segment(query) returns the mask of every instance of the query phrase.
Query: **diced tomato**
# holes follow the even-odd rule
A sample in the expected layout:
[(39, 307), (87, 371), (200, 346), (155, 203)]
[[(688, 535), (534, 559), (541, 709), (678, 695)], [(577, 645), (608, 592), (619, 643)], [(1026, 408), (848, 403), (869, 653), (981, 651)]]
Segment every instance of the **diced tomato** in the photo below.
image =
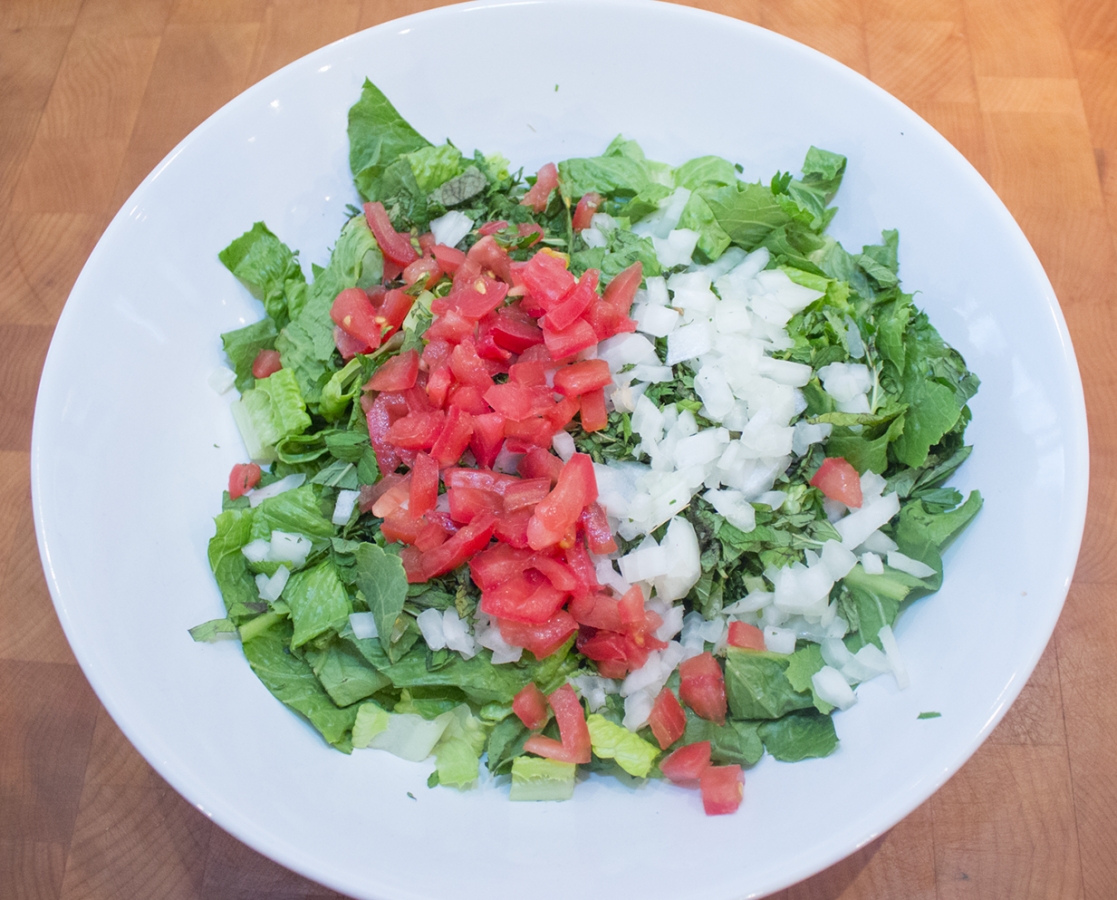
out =
[(385, 438), (398, 449), (423, 450), (430, 450), (442, 429), (445, 415), (440, 409), (429, 412), (410, 413), (396, 420), (389, 427)]
[(264, 379), (282, 368), (282, 362), (279, 352), (273, 349), (262, 349), (256, 356), (253, 362), (251, 369), (253, 376), (257, 379)]
[(631, 632), (637, 629), (642, 630), (645, 620), (645, 603), (641, 587), (634, 585), (623, 594), (618, 603), (618, 607), (623, 631)]
[(509, 580), (525, 570), (532, 553), (515, 549), (503, 543), (497, 543), (474, 557), (469, 563), (470, 570), (473, 581), (483, 591), (487, 591)]
[(450, 514), (453, 521), (460, 523), (466, 523), (483, 514), (488, 515), (498, 515), (502, 512), (501, 499), (499, 495), (491, 491), (473, 487), (451, 487), (447, 492), (450, 508)]
[(391, 484), (384, 490), (371, 506), (371, 512), (375, 517), (386, 518), (398, 512), (403, 506), (409, 502), (410, 492), (410, 473), (392, 480)]
[(401, 549), (399, 556), (403, 565), (408, 583), (422, 583), (428, 579), (423, 570), (423, 560), (426, 554), (415, 546), (406, 546)]
[(612, 382), (612, 374), (606, 361), (601, 358), (572, 363), (557, 370), (554, 377), (554, 391), (567, 396), (577, 396), (603, 388)]
[(554, 712), (562, 743), (540, 736), (533, 736), (525, 742), (524, 749), (529, 752), (561, 761), (575, 763), (589, 763), (591, 756), (591, 740), (581, 702), (569, 683), (547, 696), (548, 702)]
[(541, 251), (536, 253), (518, 273), (531, 297), (545, 309), (549, 309), (556, 305), (576, 283), (575, 277), (568, 270), (565, 260), (549, 252)]
[(488, 545), (496, 525), (495, 516), (483, 514), (478, 516), (429, 553), (425, 554), (422, 560), (422, 571), (425, 581), (443, 574), (457, 567)]
[(703, 773), (711, 766), (711, 741), (702, 741), (682, 746), (660, 761), (658, 765), (665, 777), (677, 784), (688, 786), (696, 786), (700, 780)]
[(618, 334), (634, 332), (637, 324), (616, 306), (601, 300), (590, 305), (583, 316), (583, 321), (589, 323), (599, 341)]
[(429, 521), (420, 531), (413, 542), (414, 547), (425, 552), (431, 550), (440, 545), (447, 539), (448, 535), (447, 531), (442, 527), (441, 523), (433, 521)]
[(438, 408), (444, 407), (448, 398), (450, 390), (454, 383), (453, 375), (448, 364), (437, 367), (432, 370), (428, 378), (426, 388), (428, 397), (433, 407)]
[(587, 454), (575, 453), (563, 466), (555, 486), (545, 499), (536, 506), (528, 528), (529, 544), (534, 549), (539, 550), (561, 541), (578, 520), (584, 507), (597, 499), (597, 489), (592, 460)]
[(519, 420), (505, 419), (505, 437), (511, 452), (524, 452), (528, 446), (550, 447), (555, 430), (549, 419), (541, 416), (534, 416)]
[(455, 307), (465, 317), (475, 321), (479, 320), (502, 304), (509, 288), (502, 282), (479, 276), (473, 283), (455, 288), (445, 299), (433, 301), (431, 305), (432, 312), (440, 314), (450, 307)]
[(501, 282), (511, 283), (510, 259), (508, 253), (491, 235), (485, 234), (467, 251), (467, 258), (476, 261), (482, 270), (490, 270)]
[(504, 514), (499, 518), (495, 533), (497, 538), (512, 547), (522, 549), (529, 548), (527, 530), (532, 510), (528, 507)]
[(456, 464), (469, 445), (474, 426), (474, 418), (460, 406), (451, 405), (449, 409), (441, 432), (431, 448), (431, 454), (438, 467), (442, 468)]
[(417, 385), (407, 389), (401, 392), (407, 404), (409, 413), (428, 413), (436, 410), (428, 397), (424, 387), (417, 384)]
[(478, 233), (484, 236), (494, 234), (503, 230), (509, 226), (508, 220), (493, 220), (483, 223), (478, 229)]
[(530, 206), (537, 214), (545, 211), (551, 192), (558, 186), (558, 170), (554, 163), (547, 163), (538, 171), (535, 184), (531, 187), (521, 200), (522, 205)]
[(591, 226), (592, 216), (598, 211), (604, 199), (601, 195), (595, 192), (587, 192), (577, 203), (572, 220), (572, 226), (575, 233)]
[(564, 592), (572, 592), (578, 585), (577, 579), (564, 562), (539, 553), (532, 555), (528, 563), (531, 568), (540, 573), (557, 589)]
[(557, 589), (544, 577), (536, 571), (519, 572), (511, 578), (481, 594), (480, 611), (507, 621), (541, 624), (547, 622), (563, 605), (567, 597), (566, 593)]
[(563, 462), (555, 455), (537, 447), (529, 448), (521, 460), (518, 467), (519, 474), (526, 479), (545, 477), (549, 478), (553, 484), (557, 483), (563, 468)]
[(514, 696), (512, 705), (513, 711), (523, 724), (531, 731), (541, 730), (549, 718), (549, 712), (547, 698), (534, 682), (530, 682)]
[(260, 466), (254, 462), (234, 465), (231, 471), (228, 484), (228, 491), (231, 499), (236, 499), (242, 496), (257, 485), (261, 479), (262, 471)]
[(467, 337), (454, 348), (451, 357), (451, 369), (458, 382), (475, 386), (484, 392), (493, 386), (492, 379), (484, 362), (476, 352), (476, 348), (472, 340)]
[(494, 464), (503, 444), (504, 436), (504, 417), (497, 413), (487, 413), (473, 417), (473, 429), (469, 446), (479, 466), (490, 467)]
[(405, 284), (409, 287), (416, 284), (425, 276), (427, 280), (424, 286), (428, 289), (435, 284), (441, 276), (442, 272), (437, 260), (429, 256), (424, 256), (417, 259), (405, 267), (402, 274)]
[(560, 331), (570, 327), (598, 296), (596, 292), (599, 274), (597, 269), (587, 269), (576, 285), (570, 289), (546, 315), (541, 324), (553, 330)]
[(664, 687), (656, 698), (649, 716), (648, 722), (659, 746), (664, 750), (681, 738), (685, 730), (686, 722), (686, 713), (673, 692), (670, 688)]
[(679, 696), (696, 714), (720, 725), (724, 724), (727, 711), (727, 701), (723, 675), (720, 665), (711, 653), (707, 652), (683, 661), (679, 667), (680, 681)]
[(398, 266), (404, 267), (417, 260), (418, 254), (411, 244), (410, 236), (396, 232), (383, 205), (377, 201), (365, 203), (364, 209), (368, 225), (385, 258), (393, 262)]
[(424, 338), (429, 341), (441, 340), (453, 344), (457, 344), (467, 337), (472, 335), (476, 326), (474, 321), (467, 318), (454, 308), (450, 308), (436, 318), (424, 334)]
[(380, 392), (366, 409), (366, 420), (370, 436), (370, 442), (375, 452), (378, 464), (383, 473), (391, 473), (397, 468), (402, 460), (402, 456), (397, 448), (388, 437), (388, 432), (393, 422), (407, 414), (408, 408), (406, 401), (399, 392)]
[(467, 384), (461, 384), (450, 387), (447, 403), (449, 408), (458, 408), (471, 416), (485, 414), (491, 411), (489, 404), (485, 401), (482, 393), (477, 387)]
[(530, 361), (526, 362), (518, 361), (509, 367), (509, 382), (526, 387), (545, 387), (547, 366), (541, 362)]
[(502, 496), (507, 487), (518, 480), (515, 476), (483, 469), (478, 469), (466, 467), (454, 467), (443, 471), (443, 480), (447, 488), (468, 487), (487, 490)]
[(398, 507), (394, 512), (384, 517), (380, 527), (385, 540), (392, 543), (415, 544), (427, 524), (423, 518), (411, 516), (410, 511)]
[(454, 346), (445, 340), (429, 339), (420, 355), (420, 368), (429, 373), (433, 372), (441, 366), (448, 366)]
[(334, 341), (336, 346), (344, 361), (349, 361), (354, 356), (359, 353), (369, 353), (371, 348), (362, 340), (351, 336), (338, 326), (335, 325), (333, 331)]
[(384, 391), (406, 391), (415, 385), (419, 369), (419, 356), (416, 350), (412, 349), (387, 359), (376, 371), (364, 386), (363, 390)]
[(601, 675), (608, 678), (624, 678), (630, 668), (624, 636), (616, 632), (601, 630), (583, 629), (579, 633), (576, 643), (577, 650), (588, 658), (594, 660)]
[(580, 522), (590, 551), (597, 555), (605, 555), (617, 551), (617, 544), (609, 526), (605, 511), (597, 502), (588, 505), (581, 515)]
[(588, 594), (599, 590), (601, 586), (598, 582), (594, 566), (585, 548), (578, 542), (564, 549), (564, 555), (567, 565), (574, 574), (577, 580), (577, 585), (574, 590), (576, 596)]
[(766, 649), (763, 633), (757, 626), (735, 620), (729, 623), (727, 642), (729, 645), (740, 648), (758, 650), (762, 651)]
[(332, 321), (353, 338), (363, 341), (365, 345), (372, 349), (379, 347), (383, 329), (376, 317), (376, 312), (367, 294), (360, 288), (354, 287), (345, 289), (338, 294), (331, 307), (330, 314)]
[(860, 478), (852, 464), (842, 457), (830, 457), (825, 459), (809, 483), (816, 487), (828, 498), (842, 503), (851, 508), (860, 508), (863, 501)]
[(452, 274), (455, 273), (460, 266), (466, 259), (466, 254), (461, 250), (441, 244), (434, 244), (431, 248), (431, 254), (438, 263), (441, 271)]
[(598, 343), (599, 339), (594, 327), (584, 319), (579, 319), (566, 329), (561, 331), (552, 331), (544, 326), (543, 331), (544, 343), (555, 360), (564, 360)]
[(370, 512), (380, 498), (390, 489), (404, 480), (407, 476), (393, 472), (385, 475), (373, 485), (361, 485), (359, 493), (358, 506), (361, 513)]
[(543, 659), (550, 655), (566, 642), (578, 629), (577, 624), (567, 611), (559, 609), (547, 622), (540, 624), (532, 624), (500, 619), (498, 625), (502, 638), (511, 645), (525, 648), (538, 659)]
[(415, 297), (398, 288), (386, 292), (377, 309), (378, 320), (388, 329), (386, 334), (390, 334), (402, 325), (415, 301)]
[(409, 499), (409, 511), (412, 516), (418, 517), (435, 508), (438, 496), (439, 472), (438, 463), (430, 455), (420, 452), (416, 456), (410, 472), (411, 476)]
[(735, 813), (743, 800), (743, 776), (741, 766), (735, 764), (722, 766), (710, 766), (703, 771), (700, 777), (700, 789), (704, 810), (707, 815), (717, 815)]
[(583, 394), (580, 399), (580, 419), (583, 430), (588, 433), (604, 429), (608, 423), (608, 414), (604, 397), (604, 389), (600, 389)]
[(496, 343), (494, 331), (497, 323), (497, 317), (496, 313), (490, 313), (479, 322), (476, 338), (477, 352), (482, 359), (493, 361), (503, 365), (509, 363), (512, 358), (512, 352)]
[(637, 261), (616, 275), (605, 289), (603, 296), (603, 301), (613, 307), (624, 316), (628, 315), (635, 295), (643, 278), (642, 271), (642, 263)]
[(491, 407), (507, 419), (517, 420), (526, 418), (532, 414), (535, 404), (535, 396), (529, 387), (510, 381), (503, 384), (494, 384), (484, 392), (484, 398)]
[(510, 306), (498, 311), (492, 332), (494, 342), (499, 346), (513, 353), (521, 353), (531, 346), (542, 342), (543, 338), (542, 331), (527, 315), (520, 312), (518, 307)]
[(580, 406), (579, 398), (565, 397), (560, 401), (552, 405), (544, 414), (550, 425), (553, 433), (564, 429), (573, 419), (575, 415), (579, 412)]
[(503, 508), (505, 512), (510, 512), (527, 507), (533, 507), (549, 493), (551, 486), (550, 479), (544, 478), (525, 479), (509, 485), (503, 494)]
[[(619, 603), (617, 599), (604, 593), (585, 593), (580, 596), (576, 594), (568, 604), (569, 611), (579, 623), (598, 630), (598, 634), (613, 633), (619, 636), (623, 626), (621, 619)], [(616, 659), (624, 659), (622, 641), (617, 644), (620, 655)]]

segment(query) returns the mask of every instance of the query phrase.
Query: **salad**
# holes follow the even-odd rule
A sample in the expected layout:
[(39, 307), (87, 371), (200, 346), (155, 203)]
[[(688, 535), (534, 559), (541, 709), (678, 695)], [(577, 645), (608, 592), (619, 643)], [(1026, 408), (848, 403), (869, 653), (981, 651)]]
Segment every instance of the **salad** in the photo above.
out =
[(839, 747), (832, 713), (856, 703), (856, 685), (885, 674), (904, 687), (908, 678), (892, 628), (906, 603), (940, 588), (943, 550), (978, 513), (982, 501), (945, 485), (971, 451), (963, 439), (978, 381), (899, 285), (897, 232), (852, 254), (826, 234), (847, 160), (810, 147), (798, 178), (778, 172), (768, 184), (741, 181), (741, 166), (712, 155), (673, 166), (647, 159), (636, 142), (617, 137), (600, 156), (549, 163), (524, 180), (505, 158), (427, 142), (368, 80), (349, 114), (350, 163), (363, 208), (352, 207), (326, 265), (304, 273), (296, 253), (259, 222), (220, 253), (221, 262), (263, 303), (263, 319), (221, 337), (231, 367), (215, 373), (214, 388), (240, 392), (231, 407), (250, 460), (233, 467), (208, 553), (226, 614), (191, 630), (197, 641), (237, 638), (260, 681), (340, 751), (375, 748), (435, 765), (428, 784), (468, 788), (482, 778), (510, 776), (511, 799), (566, 799), (582, 770), (632, 779), (661, 778), (699, 790), (707, 814), (733, 813), (743, 800), (743, 771), (767, 753), (784, 762), (826, 756)]

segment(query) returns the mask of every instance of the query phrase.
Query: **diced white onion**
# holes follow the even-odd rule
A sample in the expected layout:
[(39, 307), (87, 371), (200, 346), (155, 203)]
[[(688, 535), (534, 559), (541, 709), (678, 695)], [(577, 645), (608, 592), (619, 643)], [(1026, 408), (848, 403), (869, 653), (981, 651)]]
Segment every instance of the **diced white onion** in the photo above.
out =
[(250, 562), (259, 563), (268, 559), (270, 548), (270, 544), (267, 540), (261, 539), (255, 539), (241, 548), (241, 552)]
[(331, 520), (333, 524), (340, 526), (347, 524), (359, 497), (359, 491), (353, 490), (341, 489), (338, 493), (333, 514)]
[(436, 243), (453, 248), (469, 233), (473, 226), (473, 220), (463, 213), (457, 210), (451, 210), (442, 216), (430, 221), (430, 228)]
[(416, 618), (416, 622), (428, 647), (432, 650), (439, 650), (446, 647), (445, 635), (443, 629), (443, 613), (436, 609), (430, 608), (422, 611)]
[(270, 603), (277, 601), (289, 579), (290, 571), (282, 564), (270, 578), (262, 572), (256, 576), (256, 580), (259, 596)]
[(861, 564), (866, 574), (873, 575), (879, 575), (884, 573), (884, 565), (880, 556), (872, 552), (863, 552), (860, 557)]
[(222, 395), (228, 392), (236, 384), (236, 373), (226, 367), (222, 366), (214, 369), (210, 374), (208, 378), (208, 384), (217, 394)]
[(269, 561), (291, 563), (294, 568), (302, 567), (312, 548), (312, 542), (303, 535), (272, 530), (268, 559)]
[(926, 578), (935, 574), (935, 570), (922, 562), (911, 558), (897, 551), (890, 551), (887, 555), (888, 566), (918, 578)]
[(907, 688), (910, 683), (909, 676), (893, 632), (890, 626), (886, 625), (879, 630), (878, 635), (892, 669), (898, 687), (902, 690)]
[(763, 631), (765, 647), (769, 652), (783, 654), (790, 654), (795, 651), (796, 641), (796, 632), (790, 629), (774, 626), (767, 626)]
[(560, 430), (556, 432), (552, 439), (552, 446), (558, 456), (565, 462), (569, 460), (574, 454), (576, 450), (573, 436), (568, 432)]
[(355, 636), (359, 639), (369, 639), (378, 637), (378, 632), (375, 620), (375, 615), (371, 612), (356, 612), (350, 614), (349, 619), (350, 626)]
[(247, 493), (252, 508), (256, 507), (265, 500), (301, 486), (307, 480), (304, 473), (295, 473), (278, 480), (265, 487), (255, 489)]
[(826, 665), (812, 676), (812, 685), (819, 698), (841, 710), (847, 709), (856, 702), (856, 696), (851, 688), (841, 673), (831, 666)]

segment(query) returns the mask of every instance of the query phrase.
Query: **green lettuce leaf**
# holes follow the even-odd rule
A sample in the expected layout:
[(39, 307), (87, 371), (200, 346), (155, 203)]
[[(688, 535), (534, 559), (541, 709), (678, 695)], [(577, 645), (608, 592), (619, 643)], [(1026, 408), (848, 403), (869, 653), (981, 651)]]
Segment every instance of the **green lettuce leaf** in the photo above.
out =
[(218, 254), (220, 260), (250, 291), (255, 297), (263, 302), (266, 311), (280, 329), (287, 323), (291, 313), (288, 308), (288, 293), (298, 294), (305, 283), (305, 278), (297, 260), (297, 253), (293, 252), (269, 230), (263, 222), (256, 222), (249, 231), (235, 240)]
[(728, 703), (733, 716), (742, 719), (775, 719), (795, 710), (811, 707), (814, 700), (809, 692), (795, 691), (786, 674), (790, 659), (784, 655), (730, 648), (726, 655), (725, 682)]
[(431, 146), (398, 112), (382, 92), (366, 78), (359, 100), (350, 108), (348, 117), (349, 153), (350, 166), (357, 189), (366, 200), (380, 200), (379, 181), (385, 167), (406, 154)]
[(810, 758), (826, 757), (837, 749), (839, 743), (831, 716), (818, 713), (794, 713), (775, 720), (762, 722), (759, 726), (759, 735), (767, 752), (777, 759), (786, 762), (794, 762)]
[(223, 346), (237, 376), (235, 385), (238, 391), (243, 392), (253, 387), (255, 380), (252, 370), (252, 365), (261, 350), (274, 348), (275, 342), (278, 335), (275, 320), (268, 316), (243, 328), (221, 334)]
[(329, 631), (338, 631), (347, 624), (352, 608), (349, 596), (332, 561), (326, 560), (311, 568), (299, 571), (291, 576), (283, 592), (283, 596), (289, 605), (291, 618), (294, 624), (291, 646), (296, 648)]
[(397, 619), (402, 612), (407, 595), (407, 580), (399, 557), (384, 550), (376, 544), (365, 542), (356, 549), (356, 583), (374, 617), (381, 645), (386, 652), (391, 653), (391, 640)]
[(660, 753), (659, 748), (620, 725), (614, 723), (598, 713), (588, 715), (587, 724), (590, 735), (592, 752), (600, 759), (614, 759), (623, 770), (634, 776), (643, 778), (647, 776)]

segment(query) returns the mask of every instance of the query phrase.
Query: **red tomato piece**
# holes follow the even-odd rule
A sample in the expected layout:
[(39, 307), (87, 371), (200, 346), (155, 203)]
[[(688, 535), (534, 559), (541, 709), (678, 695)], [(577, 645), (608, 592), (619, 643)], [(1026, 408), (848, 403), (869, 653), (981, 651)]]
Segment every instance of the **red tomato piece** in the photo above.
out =
[(491, 411), (489, 404), (485, 401), (482, 393), (476, 386), (465, 384), (451, 387), (448, 397), (448, 408), (458, 408), (471, 416), (485, 414)]
[(519, 311), (518, 307), (510, 306), (498, 311), (492, 332), (494, 342), (499, 346), (513, 353), (523, 353), (528, 347), (542, 343), (543, 337), (542, 332), (532, 319)]
[(464, 317), (477, 321), (500, 306), (503, 302), (507, 293), (508, 286), (502, 282), (479, 276), (473, 283), (455, 288), (445, 299), (433, 301), (431, 305), (432, 313), (441, 314), (447, 307), (455, 307)]
[(402, 325), (415, 301), (415, 297), (398, 288), (386, 292), (377, 309), (378, 320), (388, 329), (387, 334), (391, 334)]
[(582, 351), (597, 344), (599, 340), (593, 326), (584, 319), (578, 319), (567, 329), (560, 331), (554, 331), (544, 326), (543, 331), (544, 343), (555, 360), (563, 360), (573, 356)]
[(454, 274), (466, 258), (466, 254), (461, 250), (441, 244), (434, 244), (430, 251), (442, 271), (450, 274)]
[(385, 473), (393, 473), (403, 459), (397, 447), (388, 438), (388, 432), (393, 422), (407, 414), (408, 408), (406, 401), (399, 392), (381, 392), (366, 408), (366, 420), (370, 436), (370, 442), (375, 452), (379, 468)]
[(273, 349), (263, 349), (258, 353), (253, 362), (251, 369), (253, 376), (257, 379), (264, 379), (282, 368), (282, 362), (279, 352)]
[(508, 419), (516, 420), (523, 419), (531, 415), (535, 404), (535, 397), (529, 387), (510, 381), (503, 384), (495, 384), (485, 390), (484, 399), (496, 412)]
[(373, 485), (361, 485), (359, 493), (358, 504), (360, 512), (365, 513), (371, 511), (381, 496), (393, 487), (403, 481), (407, 476), (396, 473), (391, 473), (384, 476)]
[(549, 410), (545, 411), (544, 415), (550, 424), (553, 433), (564, 429), (579, 411), (580, 407), (579, 398), (565, 397), (561, 401), (552, 404)]
[(478, 233), (482, 235), (491, 235), (501, 231), (508, 227), (509, 223), (507, 220), (493, 220), (482, 224), (478, 229)]
[(547, 163), (538, 171), (535, 184), (531, 187), (521, 200), (521, 204), (531, 207), (537, 214), (545, 211), (551, 192), (558, 186), (558, 170), (554, 163)]
[(711, 765), (711, 741), (702, 741), (682, 746), (660, 761), (658, 765), (665, 777), (677, 784), (688, 786), (696, 786), (703, 774)]
[(583, 430), (589, 433), (605, 428), (608, 423), (608, 414), (604, 397), (604, 388), (582, 394), (580, 401), (580, 419)]
[[(576, 594), (568, 604), (568, 609), (573, 617), (581, 624), (598, 630), (597, 634), (614, 633), (618, 638), (623, 627), (618, 599), (603, 593), (587, 593), (580, 596)], [(623, 642), (618, 642), (621, 652), (617, 659), (624, 659)]]
[(495, 534), (498, 540), (502, 541), (514, 548), (523, 549), (529, 548), (527, 530), (531, 515), (531, 508), (525, 508), (509, 513), (505, 513), (499, 518)]
[(383, 205), (379, 201), (365, 203), (364, 209), (368, 225), (385, 258), (401, 267), (407, 266), (419, 257), (411, 243), (410, 236), (396, 232)]
[(685, 711), (670, 688), (664, 687), (656, 698), (651, 711), (648, 722), (661, 750), (665, 750), (683, 736), (686, 724), (686, 715)]
[(616, 306), (602, 301), (598, 301), (590, 306), (583, 315), (583, 320), (589, 324), (599, 340), (604, 340), (617, 334), (634, 332), (637, 324)]
[(536, 253), (518, 273), (530, 296), (545, 309), (549, 309), (556, 305), (576, 284), (575, 277), (569, 272), (565, 260), (551, 253), (541, 251)]
[(442, 544), (424, 555), (422, 562), (423, 581), (425, 581), (443, 574), (456, 568), (488, 545), (496, 525), (495, 517), (488, 514), (481, 514), (450, 537)]
[(720, 766), (710, 766), (702, 772), (699, 782), (704, 811), (708, 815), (717, 815), (735, 813), (743, 800), (743, 773), (739, 764)]
[(733, 621), (729, 623), (727, 643), (735, 647), (762, 651), (766, 649), (763, 633), (758, 627), (744, 622)]
[(427, 578), (423, 571), (423, 560), (426, 554), (424, 551), (419, 550), (417, 546), (406, 546), (401, 549), (399, 556), (404, 567), (406, 578), (409, 584), (426, 582)]
[(534, 234), (534, 239), (523, 246), (528, 247), (532, 246), (545, 236), (544, 229), (538, 224), (533, 222), (517, 223), (517, 232), (521, 238)]
[(473, 581), (483, 591), (490, 590), (507, 581), (524, 571), (532, 554), (509, 546), (502, 543), (498, 543), (476, 555), (469, 563), (470, 570)]
[(578, 763), (589, 763), (591, 756), (591, 744), (589, 732), (581, 702), (570, 685), (565, 685), (547, 697), (559, 728), (561, 743), (541, 736), (533, 736), (526, 741), (524, 747), (528, 752), (565, 762)]
[(541, 574), (557, 589), (564, 592), (573, 592), (578, 585), (578, 580), (565, 563), (542, 554), (537, 553), (532, 555), (528, 563), (531, 568)]
[(469, 447), (477, 461), (478, 465), (489, 468), (494, 464), (504, 442), (504, 417), (497, 413), (487, 413), (473, 417), (473, 430), (470, 440)]
[(447, 539), (448, 534), (439, 522), (429, 521), (420, 531), (413, 542), (413, 545), (420, 550), (425, 552), (431, 550), (440, 545)]
[(430, 339), (420, 354), (421, 369), (430, 373), (443, 365), (448, 366), (453, 349), (453, 344), (441, 339), (436, 340)]
[(514, 712), (528, 730), (535, 731), (541, 730), (548, 720), (549, 712), (547, 698), (534, 682), (530, 682), (514, 696), (512, 707)]
[(548, 478), (525, 479), (509, 485), (506, 489), (503, 496), (503, 508), (506, 513), (529, 507), (533, 507), (549, 493), (552, 484)]
[(411, 476), (408, 505), (410, 514), (415, 517), (420, 517), (435, 507), (438, 495), (439, 475), (438, 463), (430, 455), (421, 452), (416, 455), (411, 471)]
[(425, 520), (420, 517), (412, 517), (409, 511), (398, 507), (394, 512), (386, 516), (381, 523), (381, 531), (387, 541), (391, 543), (415, 544), (427, 524)]
[(344, 361), (348, 361), (354, 357), (357, 353), (369, 353), (371, 348), (362, 340), (351, 336), (338, 326), (335, 325), (333, 331), (334, 341), (336, 346)]
[(528, 527), (529, 545), (537, 551), (561, 541), (578, 520), (584, 507), (597, 499), (596, 480), (591, 459), (587, 454), (576, 453), (563, 466), (556, 484), (548, 496), (537, 505)]
[(439, 467), (443, 468), (456, 464), (469, 445), (474, 427), (474, 417), (458, 405), (451, 405), (449, 409), (441, 432), (431, 448), (431, 455)]
[(436, 259), (429, 256), (424, 256), (417, 259), (405, 267), (402, 274), (405, 284), (410, 287), (416, 284), (425, 276), (427, 280), (424, 286), (428, 289), (437, 282), (443, 273)]
[(438, 367), (432, 370), (428, 378), (426, 388), (427, 394), (432, 406), (436, 408), (444, 407), (448, 398), (450, 390), (454, 383), (453, 376), (449, 364)]
[(483, 392), (492, 387), (493, 382), (485, 363), (478, 355), (473, 340), (466, 336), (454, 349), (451, 356), (451, 370), (459, 383), (473, 385)]
[(412, 349), (386, 360), (376, 371), (364, 386), (363, 390), (382, 391), (406, 391), (415, 385), (419, 369), (419, 356), (416, 350)]
[(443, 479), (448, 488), (469, 487), (487, 490), (502, 496), (507, 487), (518, 480), (516, 476), (480, 469), (465, 467), (455, 467), (444, 470)]
[(552, 484), (557, 483), (564, 464), (557, 456), (538, 447), (534, 447), (529, 449), (521, 460), (518, 467), (519, 474), (526, 479), (546, 477), (550, 479)]
[(460, 523), (466, 523), (481, 515), (497, 515), (502, 512), (500, 496), (494, 492), (474, 487), (451, 487), (447, 492), (450, 508), (450, 514), (453, 521)]
[(601, 630), (594, 632), (590, 629), (580, 631), (576, 644), (578, 651), (588, 658), (594, 660), (601, 675), (608, 678), (623, 678), (629, 670), (628, 654), (623, 635), (611, 631)]
[(418, 450), (430, 450), (442, 429), (445, 415), (440, 409), (428, 412), (414, 412), (395, 420), (388, 428), (386, 436), (387, 441), (399, 449)]
[(612, 374), (606, 361), (601, 358), (572, 363), (557, 370), (554, 377), (554, 391), (567, 396), (577, 396), (603, 388), (612, 383)]
[(511, 260), (507, 252), (490, 234), (485, 234), (467, 251), (467, 258), (476, 261), (482, 270), (490, 271), (503, 282), (511, 283)]
[(575, 286), (571, 288), (547, 314), (541, 324), (553, 330), (561, 331), (571, 326), (591, 304), (598, 299), (597, 288), (599, 273), (597, 269), (587, 269)]
[(720, 725), (724, 724), (727, 711), (727, 701), (723, 675), (720, 665), (711, 653), (707, 652), (684, 661), (679, 667), (680, 678), (679, 697), (698, 715)]
[(497, 323), (497, 317), (495, 313), (491, 313), (480, 321), (477, 332), (476, 343), (478, 354), (483, 359), (499, 363), (503, 366), (511, 360), (513, 353), (496, 343), (494, 329)]
[(642, 591), (639, 586), (634, 585), (618, 600), (618, 607), (622, 626), (621, 630), (628, 633), (638, 630), (642, 631), (645, 623), (645, 603)]
[(623, 315), (627, 317), (636, 293), (643, 278), (642, 271), (642, 263), (637, 261), (616, 275), (605, 289), (602, 300)]
[(577, 542), (564, 550), (564, 555), (567, 565), (574, 574), (578, 583), (573, 592), (577, 595), (585, 595), (600, 590), (600, 584), (598, 583), (594, 566), (584, 546), (578, 543)]
[(355, 287), (345, 289), (338, 294), (331, 307), (330, 314), (332, 321), (353, 338), (363, 341), (365, 345), (372, 349), (379, 347), (382, 334), (382, 325), (377, 321), (376, 312), (367, 294), (360, 288)]
[(548, 621), (563, 605), (567, 597), (566, 593), (557, 589), (545, 578), (536, 571), (518, 573), (495, 587), (483, 592), (480, 603), (480, 609), (487, 614), (508, 621), (542, 624)]
[(524, 452), (529, 446), (550, 447), (555, 430), (549, 419), (539, 416), (535, 416), (519, 420), (505, 419), (505, 437), (512, 452)]
[(597, 502), (588, 505), (580, 517), (580, 522), (590, 551), (597, 555), (606, 555), (619, 549), (609, 526), (605, 511)]
[(537, 659), (541, 660), (552, 654), (568, 640), (578, 629), (577, 624), (567, 611), (559, 609), (546, 623), (534, 624), (498, 619), (498, 626), (502, 637), (509, 645), (522, 647), (532, 653)]
[(844, 503), (849, 508), (860, 508), (863, 501), (859, 474), (850, 462), (840, 456), (825, 459), (809, 483), (818, 488), (827, 498)]
[(410, 491), (410, 473), (392, 480), (391, 484), (384, 490), (371, 506), (371, 512), (375, 517), (386, 518), (397, 513), (403, 505), (409, 503)]
[(594, 192), (588, 192), (581, 198), (576, 206), (572, 221), (572, 229), (576, 232), (583, 230), (591, 225), (592, 216), (597, 212), (604, 200), (602, 196)]
[(457, 344), (474, 333), (476, 325), (474, 321), (467, 318), (454, 308), (449, 308), (443, 313), (437, 316), (424, 334), (424, 338), (429, 341), (441, 340), (453, 344)]
[(261, 467), (253, 462), (245, 464), (238, 464), (234, 465), (229, 476), (228, 491), (231, 499), (236, 499), (242, 496), (257, 485), (261, 479), (262, 475)]

